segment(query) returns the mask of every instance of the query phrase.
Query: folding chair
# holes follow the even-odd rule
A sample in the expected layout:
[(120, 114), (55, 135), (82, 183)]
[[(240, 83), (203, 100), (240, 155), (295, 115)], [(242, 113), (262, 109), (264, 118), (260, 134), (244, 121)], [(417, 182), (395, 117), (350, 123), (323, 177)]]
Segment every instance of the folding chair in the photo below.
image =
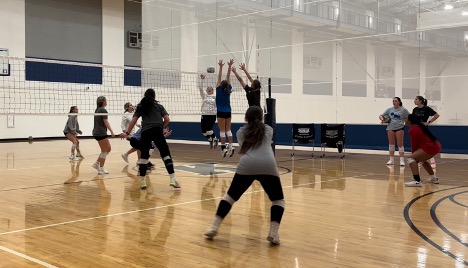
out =
[[(314, 151), (315, 127), (313, 123), (311, 124), (299, 124), (293, 123), (292, 126), (292, 148), (293, 152), (290, 156), (294, 156), (295, 148), (295, 143), (304, 144), (308, 144), (312, 142), (313, 146), (313, 153)], [(310, 154), (313, 158), (314, 154), (314, 153)]]
[(338, 153), (342, 153), (341, 158), (345, 158), (345, 124), (330, 125), (328, 124), (321, 124), (321, 157), (325, 157), (325, 147), (336, 148), (338, 149)]

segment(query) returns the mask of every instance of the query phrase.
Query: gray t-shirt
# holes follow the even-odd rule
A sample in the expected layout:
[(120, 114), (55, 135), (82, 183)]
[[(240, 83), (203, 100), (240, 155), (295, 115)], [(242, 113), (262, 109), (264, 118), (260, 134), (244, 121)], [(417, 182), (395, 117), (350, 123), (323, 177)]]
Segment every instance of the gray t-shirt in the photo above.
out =
[(386, 130), (398, 130), (404, 128), (405, 123), (404, 123), (406, 118), (408, 117), (409, 113), (407, 109), (403, 107), (398, 107), (400, 108), (396, 109), (393, 107), (386, 109), (385, 111), (382, 115), (382, 116), (387, 115), (389, 116), (391, 120), (387, 126)]
[(141, 105), (139, 104), (134, 114), (134, 116), (140, 117), (141, 115), (142, 119), (142, 131), (148, 130), (148, 129), (159, 126), (162, 128), (163, 126), (163, 117), (168, 114), (163, 105), (162, 105), (155, 101), (153, 105), (147, 112), (144, 112)]
[(108, 118), (107, 111), (104, 107), (100, 107), (95, 110), (95, 113), (102, 113), (105, 115), (95, 115), (94, 118), (94, 127), (92, 133), (93, 136), (107, 136), (107, 128), (105, 124), (104, 125), (104, 120), (107, 120)]
[(74, 134), (78, 131), (80, 130), (79, 125), (77, 118), (77, 115), (69, 115), (68, 118), (67, 122), (63, 131), (65, 133), (70, 133)]
[[(249, 149), (246, 153), (242, 155), (237, 166), (236, 173), (243, 175), (268, 175), (279, 176), (276, 163), (276, 160), (271, 146), (273, 134), (273, 130), (269, 125), (265, 125), (266, 129), (265, 136), (260, 146), (254, 149)], [(244, 138), (245, 127), (241, 127), (236, 134), (239, 145), (242, 146)]]

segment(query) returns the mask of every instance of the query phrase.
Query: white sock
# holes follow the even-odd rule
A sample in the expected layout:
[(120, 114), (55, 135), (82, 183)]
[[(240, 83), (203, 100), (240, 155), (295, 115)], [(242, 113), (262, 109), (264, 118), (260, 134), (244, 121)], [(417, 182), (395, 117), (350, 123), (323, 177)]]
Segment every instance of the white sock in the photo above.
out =
[(169, 174), (171, 180), (176, 180), (176, 178), (175, 173), (171, 173), (173, 174)]
[(270, 224), (270, 228), (269, 235), (270, 237), (274, 237), (278, 235), (278, 232), (280, 224), (279, 223), (275, 221), (271, 221)]
[(392, 155), (390, 158), (391, 161), (394, 161), (394, 157)]
[(221, 223), (223, 219), (221, 217), (217, 216), (216, 216), (212, 224), (212, 229), (217, 230), (218, 230)]

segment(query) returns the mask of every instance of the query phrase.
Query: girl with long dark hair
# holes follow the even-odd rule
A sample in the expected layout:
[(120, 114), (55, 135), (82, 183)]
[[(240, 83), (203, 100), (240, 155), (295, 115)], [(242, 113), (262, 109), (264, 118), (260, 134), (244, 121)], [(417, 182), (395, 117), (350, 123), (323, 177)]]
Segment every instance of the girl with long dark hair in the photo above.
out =
[(240, 146), (240, 152), (241, 156), (233, 179), (231, 185), (226, 194), (221, 200), (217, 209), (216, 215), (211, 227), (205, 233), (205, 237), (212, 238), (217, 235), (220, 224), (227, 215), (236, 201), (238, 201), (243, 194), (251, 185), (256, 179), (260, 182), (272, 203), (270, 211), (271, 215), (270, 228), (267, 238), (271, 243), (276, 245), (280, 244), (279, 234), (278, 232), (285, 206), (284, 197), (275, 159), (271, 145), (273, 134), (273, 130), (270, 126), (263, 124), (263, 110), (257, 106), (250, 106), (245, 115), (246, 125), (239, 129), (236, 136)]
[(440, 152), (442, 148), (440, 143), (434, 135), (430, 131), (427, 126), (423, 124), (418, 116), (411, 113), (406, 120), (406, 124), (410, 125), (409, 136), (410, 134), (412, 154), (408, 156), (407, 161), (411, 169), (413, 176), (413, 180), (404, 184), (409, 187), (421, 187), (422, 184), (419, 173), (418, 163), (422, 163), (422, 167), (426, 170), (431, 177), (429, 181), (435, 184), (439, 184), (439, 180), (436, 176), (428, 160)]
[(146, 90), (143, 98), (140, 102), (126, 131), (120, 134), (121, 139), (128, 137), (140, 116), (142, 117), (141, 148), (141, 157), (138, 161), (139, 165), (140, 185), (141, 190), (147, 187), (145, 178), (147, 170), (148, 161), (152, 147), (152, 142), (156, 145), (170, 177), (170, 181), (169, 185), (175, 188), (181, 188), (175, 176), (172, 157), (164, 135), (164, 130), (168, 125), (170, 121), (169, 115), (163, 105), (155, 100), (155, 93), (154, 89), (150, 88)]

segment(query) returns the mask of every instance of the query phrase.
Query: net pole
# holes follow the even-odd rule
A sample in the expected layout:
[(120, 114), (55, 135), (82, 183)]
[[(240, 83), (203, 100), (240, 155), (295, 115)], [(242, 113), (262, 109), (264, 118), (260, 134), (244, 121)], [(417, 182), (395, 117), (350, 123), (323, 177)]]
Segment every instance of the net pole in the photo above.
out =
[(276, 99), (272, 98), (271, 97), (271, 78), (269, 78), (268, 81), (268, 94), (269, 96), (266, 101), (267, 109), (268, 112), (265, 116), (265, 123), (271, 127), (273, 128), (273, 132), (272, 143), (271, 145), (274, 153), (275, 153), (276, 137)]

